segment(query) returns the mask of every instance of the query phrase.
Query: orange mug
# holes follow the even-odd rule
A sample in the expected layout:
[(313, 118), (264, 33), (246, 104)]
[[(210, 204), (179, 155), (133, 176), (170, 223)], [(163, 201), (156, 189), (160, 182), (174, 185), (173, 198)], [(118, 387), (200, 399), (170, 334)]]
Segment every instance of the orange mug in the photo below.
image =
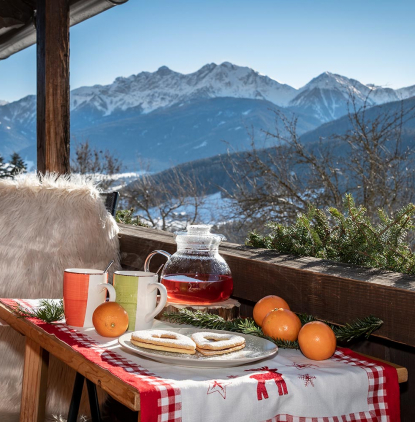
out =
[(93, 327), (92, 318), (93, 313), (98, 306), (106, 301), (106, 292), (108, 289), (110, 301), (115, 301), (116, 297), (116, 293), (114, 287), (108, 283), (108, 273), (103, 273), (103, 270), (87, 269), (67, 269), (64, 271), (63, 292), (63, 301), (66, 324), (77, 327)]

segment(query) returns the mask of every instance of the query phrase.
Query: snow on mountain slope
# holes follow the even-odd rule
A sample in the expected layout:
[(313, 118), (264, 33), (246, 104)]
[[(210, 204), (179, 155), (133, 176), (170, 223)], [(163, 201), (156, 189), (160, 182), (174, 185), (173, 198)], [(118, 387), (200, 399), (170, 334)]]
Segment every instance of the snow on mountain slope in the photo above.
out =
[(307, 84), (299, 90), (299, 94), (290, 102), (290, 107), (299, 108), (319, 118), (323, 122), (327, 122), (338, 118), (347, 113), (347, 109), (351, 94), (356, 98), (357, 105), (361, 105), (366, 100), (370, 106), (398, 100), (399, 98), (397, 94), (393, 89), (380, 87), (373, 85), (365, 85), (358, 81), (336, 74), (325, 72), (313, 79)]
[(0, 100), (0, 106), (2, 106), (8, 104), (8, 101), (2, 100)]
[(396, 92), (399, 98), (402, 99), (406, 99), (415, 96), (415, 85), (412, 86), (398, 89), (397, 88)]
[(109, 115), (115, 111), (124, 110), (134, 107), (140, 107), (145, 114), (161, 107), (168, 107), (181, 102), (186, 102), (192, 99), (228, 97), (267, 100), (279, 106), (286, 106), (298, 91), (288, 85), (282, 84), (247, 67), (240, 67), (224, 61), (220, 66), (213, 63), (204, 66), (196, 72), (189, 74), (183, 74), (170, 70), (167, 66), (160, 67), (155, 73), (143, 72), (126, 78), (120, 77), (115, 80), (113, 84), (104, 86), (83, 87), (73, 90), (71, 94), (71, 109), (76, 109), (83, 106), (87, 103), (94, 106), (105, 115)]
[(9, 126), (14, 128), (19, 127), (19, 131), (25, 135), (24, 131), (33, 131), (36, 124), (36, 96), (31, 95), (18, 100), (4, 105), (0, 107), (0, 124)]

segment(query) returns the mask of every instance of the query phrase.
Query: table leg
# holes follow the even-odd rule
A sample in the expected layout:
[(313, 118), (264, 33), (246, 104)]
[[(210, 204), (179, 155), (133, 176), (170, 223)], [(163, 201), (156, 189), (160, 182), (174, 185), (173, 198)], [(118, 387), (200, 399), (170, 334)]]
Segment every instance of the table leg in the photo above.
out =
[(49, 353), (34, 341), (27, 337), (26, 340), (22, 390), (20, 416), (20, 422), (43, 422), (45, 418), (46, 392), (47, 384), (47, 376), (49, 360)]

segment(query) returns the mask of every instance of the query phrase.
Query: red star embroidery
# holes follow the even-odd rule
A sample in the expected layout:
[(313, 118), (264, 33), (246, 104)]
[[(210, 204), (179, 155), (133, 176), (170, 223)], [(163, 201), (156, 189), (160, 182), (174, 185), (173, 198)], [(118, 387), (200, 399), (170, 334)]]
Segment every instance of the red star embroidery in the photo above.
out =
[(213, 385), (209, 385), (208, 389), (207, 394), (211, 394), (215, 392), (218, 392), (225, 400), (226, 398), (226, 386), (232, 383), (228, 382), (219, 382), (215, 380), (210, 383)]
[(287, 366), (294, 367), (299, 370), (309, 368), (317, 368), (320, 366), (313, 364), (299, 364), (295, 362), (293, 362), (293, 364)]
[(306, 375), (299, 375), (298, 378), (303, 380), (306, 387), (309, 385), (314, 386), (313, 380), (317, 378), (316, 377), (309, 374), (304, 374)]

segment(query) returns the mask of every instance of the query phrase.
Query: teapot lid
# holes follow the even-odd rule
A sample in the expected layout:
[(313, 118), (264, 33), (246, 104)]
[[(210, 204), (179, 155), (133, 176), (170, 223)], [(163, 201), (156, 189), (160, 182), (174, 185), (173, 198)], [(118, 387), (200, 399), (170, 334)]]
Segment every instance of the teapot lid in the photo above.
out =
[(219, 234), (215, 234), (210, 232), (212, 225), (187, 225), (187, 231), (176, 232), (176, 241), (182, 243), (182, 241), (186, 243), (191, 247), (196, 247), (207, 248), (216, 246), (222, 241), (226, 240), (225, 236)]
[(174, 232), (178, 236), (184, 235), (199, 236), (206, 236), (210, 237), (214, 236), (218, 236), (220, 237), (222, 241), (227, 239), (226, 238), (226, 237), (220, 234), (215, 234), (210, 232), (212, 225), (188, 225), (187, 227), (187, 231)]

